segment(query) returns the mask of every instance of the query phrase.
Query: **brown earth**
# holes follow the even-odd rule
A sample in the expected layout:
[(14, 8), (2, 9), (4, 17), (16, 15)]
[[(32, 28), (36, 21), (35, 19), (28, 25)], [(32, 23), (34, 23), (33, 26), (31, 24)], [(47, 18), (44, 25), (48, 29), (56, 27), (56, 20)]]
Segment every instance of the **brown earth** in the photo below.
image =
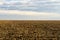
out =
[(0, 24), (0, 40), (60, 40), (60, 21), (35, 21), (33, 20), (29, 21), (27, 20), (23, 21), (25, 20), (21, 21), (22, 20), (18, 21), (19, 20), (16, 21), (12, 20), (14, 21), (10, 20), (11, 21), (7, 20), (3, 21), (1, 19)]

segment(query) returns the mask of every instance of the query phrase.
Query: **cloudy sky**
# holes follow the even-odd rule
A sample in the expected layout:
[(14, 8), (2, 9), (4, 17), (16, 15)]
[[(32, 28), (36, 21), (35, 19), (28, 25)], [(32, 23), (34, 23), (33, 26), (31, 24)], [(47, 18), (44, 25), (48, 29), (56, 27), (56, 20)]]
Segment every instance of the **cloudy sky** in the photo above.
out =
[(60, 0), (0, 0), (0, 20), (60, 20)]

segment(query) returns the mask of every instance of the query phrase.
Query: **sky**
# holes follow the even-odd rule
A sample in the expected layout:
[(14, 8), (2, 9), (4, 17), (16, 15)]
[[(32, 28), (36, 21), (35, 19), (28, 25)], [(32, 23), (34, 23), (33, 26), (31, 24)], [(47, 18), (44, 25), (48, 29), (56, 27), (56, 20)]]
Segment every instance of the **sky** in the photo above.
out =
[(0, 20), (60, 20), (60, 0), (0, 0)]

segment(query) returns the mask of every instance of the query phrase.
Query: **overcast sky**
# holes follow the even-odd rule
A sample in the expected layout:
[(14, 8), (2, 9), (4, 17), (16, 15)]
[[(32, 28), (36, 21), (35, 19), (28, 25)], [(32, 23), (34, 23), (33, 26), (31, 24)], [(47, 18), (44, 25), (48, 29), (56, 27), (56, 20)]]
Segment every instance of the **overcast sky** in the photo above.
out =
[(60, 0), (0, 0), (0, 20), (4, 19), (7, 20), (60, 20)]

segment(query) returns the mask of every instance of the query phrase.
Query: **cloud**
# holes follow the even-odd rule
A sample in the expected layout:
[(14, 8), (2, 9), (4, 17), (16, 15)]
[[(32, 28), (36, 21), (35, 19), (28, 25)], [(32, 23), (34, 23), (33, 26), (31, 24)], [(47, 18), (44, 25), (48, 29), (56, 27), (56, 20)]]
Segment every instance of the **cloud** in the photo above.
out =
[(12, 10), (0, 10), (0, 13), (5, 14), (10, 14), (14, 15), (12, 14), (20, 15), (24, 15), (35, 16), (41, 16), (44, 17), (42, 16), (47, 17), (60, 17), (60, 14), (56, 13), (52, 13), (46, 12), (38, 12), (28, 11), (24, 11)]
[(60, 1), (58, 0), (4, 0), (0, 1), (1, 6), (0, 4), (0, 9), (7, 10), (16, 10), (29, 11), (33, 11), (46, 12), (53, 12), (58, 13), (59, 12), (60, 13), (59, 9), (60, 11)]
[(59, 13), (55, 13), (43, 12), (38, 12), (28, 11), (24, 11), (12, 10), (0, 10), (0, 20), (4, 19), (5, 21), (6, 19), (13, 20), (11, 19), (16, 20), (59, 20), (60, 18), (60, 14)]
[(37, 5), (42, 3), (46, 4), (44, 3), (50, 2), (54, 2), (52, 3), (59, 2), (60, 2), (60, 1), (56, 0), (4, 0), (3, 2), (10, 5), (14, 5), (18, 3), (21, 3), (22, 5), (26, 5), (30, 4), (33, 5), (31, 4), (36, 5), (37, 3)]
[[(41, 19), (60, 19), (60, 0), (0, 0), (0, 20), (2, 18), (1, 13), (4, 16), (3, 18), (5, 18), (5, 17), (9, 19), (10, 18), (14, 19), (14, 18), (17, 19), (18, 18), (19, 19), (23, 18), (24, 19), (25, 18), (25, 19), (40, 19), (41, 18)], [(5, 16), (6, 14), (7, 16)], [(16, 15), (14, 16), (14, 15)], [(3, 10), (2, 10), (3, 9)], [(10, 15), (10, 16), (9, 16)], [(12, 15), (12, 16), (11, 15)], [(22, 16), (21, 15), (22, 15)], [(15, 17), (16, 16), (16, 17)], [(13, 18), (12, 17), (13, 17)]]
[(3, 5), (3, 2), (0, 2), (0, 5)]
[(0, 0), (0, 5), (3, 5), (4, 4), (3, 0)]

